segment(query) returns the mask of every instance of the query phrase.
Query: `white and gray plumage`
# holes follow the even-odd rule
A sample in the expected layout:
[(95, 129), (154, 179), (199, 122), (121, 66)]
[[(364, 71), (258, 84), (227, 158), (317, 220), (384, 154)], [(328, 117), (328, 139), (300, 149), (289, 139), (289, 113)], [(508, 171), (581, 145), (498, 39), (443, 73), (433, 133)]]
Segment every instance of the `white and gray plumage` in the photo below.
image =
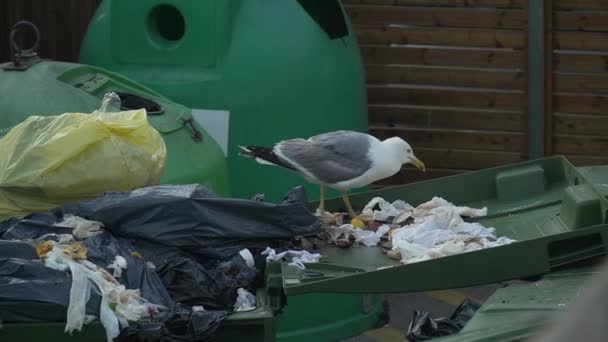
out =
[(320, 185), (320, 212), (324, 212), (324, 203), (325, 187), (333, 188), (340, 192), (350, 214), (354, 219), (355, 215), (346, 193), (351, 189), (363, 187), (381, 179), (389, 177), (397, 173), (403, 164), (410, 163), (423, 170), (425, 166), (414, 154), (409, 144), (399, 137), (393, 137), (382, 141), (368, 134), (350, 131), (336, 131), (314, 136), (307, 139), (291, 139), (278, 142), (272, 147), (248, 146), (240, 146), (241, 150), (240, 155), (254, 159), (259, 163), (279, 166), (290, 170), (299, 174), (311, 183)]

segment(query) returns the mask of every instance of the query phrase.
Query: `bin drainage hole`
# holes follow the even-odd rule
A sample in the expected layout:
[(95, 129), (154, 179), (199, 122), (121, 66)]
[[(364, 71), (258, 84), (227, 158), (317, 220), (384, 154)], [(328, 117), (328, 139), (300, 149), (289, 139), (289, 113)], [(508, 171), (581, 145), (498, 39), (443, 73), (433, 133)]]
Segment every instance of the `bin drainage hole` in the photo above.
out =
[(153, 8), (148, 19), (149, 30), (157, 36), (159, 36), (168, 41), (173, 42), (180, 40), (184, 36), (185, 30), (185, 21), (183, 16), (177, 8), (171, 5), (163, 4)]

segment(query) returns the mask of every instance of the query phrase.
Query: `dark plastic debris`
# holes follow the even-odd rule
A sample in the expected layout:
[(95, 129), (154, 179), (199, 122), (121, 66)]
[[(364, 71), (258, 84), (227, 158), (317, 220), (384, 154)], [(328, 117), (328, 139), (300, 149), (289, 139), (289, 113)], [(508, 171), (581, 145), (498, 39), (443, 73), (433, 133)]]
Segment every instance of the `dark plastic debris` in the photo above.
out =
[(433, 338), (455, 334), (459, 332), (473, 316), (479, 308), (479, 305), (466, 298), (452, 314), (449, 318), (443, 318), (433, 319), (429, 312), (421, 311), (416, 310), (409, 326), (407, 336), (408, 340), (413, 342), (429, 340)]
[(123, 330), (117, 339), (120, 341), (137, 342), (199, 342), (212, 340), (213, 334), (230, 313), (227, 311), (193, 311), (189, 308), (178, 304), (171, 312), (161, 314), (155, 317), (153, 321), (134, 323), (127, 328)]
[[(127, 267), (116, 280), (130, 289), (140, 289), (142, 297), (164, 308), (147, 322), (134, 322), (119, 335), (118, 341), (206, 341), (211, 339), (223, 320), (232, 312), (239, 287), (253, 292), (261, 283), (266, 260), (260, 253), (266, 246), (277, 249), (288, 248), (295, 237), (315, 234), (319, 228), (319, 221), (307, 208), (306, 193), (303, 188), (297, 188), (288, 193), (282, 204), (272, 204), (251, 200), (219, 198), (200, 185), (148, 187), (125, 193), (109, 193), (96, 199), (55, 209), (52, 214), (34, 214), (21, 218), (13, 218), (0, 223), (0, 322), (65, 322), (71, 287), (71, 276), (69, 272), (62, 272), (47, 268), (37, 256), (34, 246), (44, 240), (60, 241), (62, 234), (71, 234), (73, 229), (55, 226), (67, 213), (104, 223), (105, 229), (101, 234), (84, 239), (88, 260), (107, 270), (118, 254), (126, 259)], [(92, 290), (86, 313), (98, 317), (101, 297)], [(249, 267), (238, 252), (247, 247), (254, 256), (255, 267)], [(204, 310), (193, 311), (191, 306), (202, 306)]]
[(201, 257), (221, 259), (228, 259), (235, 255), (243, 248), (264, 248), (277, 241), (289, 242), (294, 236), (314, 234), (320, 229), (319, 221), (307, 207), (305, 188), (297, 187), (287, 194), (283, 204), (272, 204), (250, 200), (219, 198), (201, 185), (150, 186), (125, 193), (109, 193), (97, 199), (63, 207), (56, 211), (60, 215), (71, 214), (103, 223), (114, 235), (132, 239), (143, 239), (152, 242), (175, 247)]

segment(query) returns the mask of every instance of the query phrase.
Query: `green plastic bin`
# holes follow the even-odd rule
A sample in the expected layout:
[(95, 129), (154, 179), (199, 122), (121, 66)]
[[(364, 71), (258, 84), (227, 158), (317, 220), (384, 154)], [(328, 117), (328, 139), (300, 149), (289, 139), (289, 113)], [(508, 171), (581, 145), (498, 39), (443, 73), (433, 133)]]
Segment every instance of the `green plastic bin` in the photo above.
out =
[(338, 0), (209, 0), (201, 1), (177, 0), (121, 1), (104, 0), (91, 21), (80, 52), (80, 62), (100, 66), (124, 75), (153, 89), (173, 100), (192, 108), (197, 119), (216, 128), (211, 131), (218, 142), (225, 142), (232, 195), (249, 199), (258, 192), (264, 192), (268, 201), (278, 202), (291, 187), (306, 184), (310, 198), (318, 198), (318, 188), (307, 184), (298, 176), (275, 167), (263, 166), (237, 155), (239, 145), (270, 145), (282, 139), (299, 137), (304, 138), (315, 134), (341, 129), (367, 131), (367, 116), (364, 74), (355, 35)]
[[(489, 215), (475, 219), (483, 224), (494, 226), (499, 234), (518, 240), (508, 245), (405, 265), (388, 258), (379, 247), (353, 247), (346, 249), (321, 245), (321, 252), (324, 256), (319, 263), (308, 264), (304, 272), (285, 263), (273, 262), (267, 265), (264, 288), (258, 291), (256, 311), (236, 314), (230, 317), (218, 332), (218, 339), (223, 341), (246, 340), (250, 341), (297, 340), (312, 340), (330, 341), (357, 334), (366, 328), (362, 325), (356, 330), (349, 325), (348, 318), (331, 316), (334, 295), (346, 296), (353, 294), (411, 292), (458, 288), (528, 278), (549, 273), (563, 267), (605, 255), (608, 249), (608, 200), (600, 189), (608, 182), (608, 173), (580, 172), (561, 156), (538, 160), (358, 194), (351, 199), (357, 208), (377, 196), (390, 200), (403, 199), (414, 205), (430, 200), (434, 196), (440, 196), (456, 204), (474, 207), (487, 206)], [(0, 331), (0, 339), (22, 338), (26, 336), (60, 336), (64, 327), (63, 323), (48, 324), (5, 324)], [(300, 316), (300, 321), (312, 316), (324, 319), (325, 325), (311, 324), (307, 329), (301, 325), (286, 325), (285, 331), (277, 328), (281, 318), (276, 313), (308, 306), (312, 309), (291, 313), (289, 317)], [(86, 329), (98, 329), (96, 334), (88, 330), (76, 337), (86, 336), (87, 341), (103, 340), (103, 332), (98, 325)], [(363, 310), (374, 313), (379, 320), (382, 312), (370, 300), (358, 303)], [(330, 209), (340, 209), (342, 203), (336, 197), (327, 203)], [(511, 333), (497, 328), (489, 332), (498, 336)], [(304, 297), (312, 294), (317, 302)], [(308, 301), (306, 306), (301, 306), (300, 301)], [(521, 333), (525, 333), (526, 327), (521, 326)]]
[[(151, 125), (161, 133), (167, 147), (167, 158), (164, 172), (161, 178), (161, 183), (167, 184), (202, 183), (219, 194), (226, 196), (230, 195), (225, 159), (220, 147), (204, 128), (193, 122), (191, 127), (187, 122), (191, 117), (191, 110), (162, 96), (154, 91), (114, 73), (97, 67), (77, 64), (48, 61), (40, 61), (23, 70), (10, 70), (11, 63), (0, 64), (0, 130), (5, 133), (11, 128), (32, 115), (57, 115), (67, 112), (91, 112), (99, 108), (104, 94), (109, 91), (119, 92), (126, 109), (138, 109), (144, 106), (148, 111), (148, 118)], [(197, 131), (202, 137), (198, 140), (193, 138)]]
[[(321, 252), (325, 257), (319, 263), (307, 265), (307, 272), (301, 272), (296, 267), (282, 264), (283, 289), (288, 296), (322, 292), (363, 293), (412, 292), (459, 288), (525, 278), (545, 274), (559, 267), (590, 258), (606, 254), (608, 247), (608, 199), (571, 164), (563, 156), (544, 159), (378, 190), (352, 196), (351, 201), (354, 207), (362, 207), (373, 197), (379, 196), (389, 201), (401, 199), (415, 206), (439, 196), (457, 205), (488, 208), (488, 215), (474, 220), (484, 225), (494, 227), (498, 236), (505, 236), (518, 241), (507, 245), (404, 265), (387, 257), (380, 248), (358, 247), (345, 249), (322, 245)], [(329, 209), (340, 209), (343, 205), (339, 197), (325, 202)]]

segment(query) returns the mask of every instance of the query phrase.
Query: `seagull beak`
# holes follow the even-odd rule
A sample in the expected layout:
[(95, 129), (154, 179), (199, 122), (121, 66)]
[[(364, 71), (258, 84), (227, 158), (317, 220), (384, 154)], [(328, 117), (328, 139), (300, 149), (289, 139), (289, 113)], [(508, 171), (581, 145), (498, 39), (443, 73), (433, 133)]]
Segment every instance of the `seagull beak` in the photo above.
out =
[(412, 158), (411, 163), (419, 169), (425, 172), (426, 168), (424, 163), (422, 161), (415, 157)]

